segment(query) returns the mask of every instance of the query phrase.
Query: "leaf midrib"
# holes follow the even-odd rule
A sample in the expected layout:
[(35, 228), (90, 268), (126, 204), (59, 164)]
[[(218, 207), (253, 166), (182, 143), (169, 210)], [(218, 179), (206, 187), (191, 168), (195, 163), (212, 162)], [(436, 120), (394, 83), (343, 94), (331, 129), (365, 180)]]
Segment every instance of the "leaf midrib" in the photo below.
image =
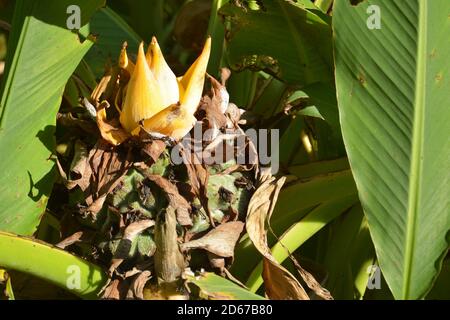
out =
[(421, 175), (421, 161), (423, 150), (424, 121), (426, 88), (427, 47), (427, 5), (426, 0), (419, 0), (417, 56), (415, 90), (413, 128), (409, 189), (407, 219), (406, 239), (402, 293), (402, 299), (408, 299), (410, 294), (412, 268), (412, 263), (414, 256), (414, 250), (416, 234), (416, 226), (418, 213)]

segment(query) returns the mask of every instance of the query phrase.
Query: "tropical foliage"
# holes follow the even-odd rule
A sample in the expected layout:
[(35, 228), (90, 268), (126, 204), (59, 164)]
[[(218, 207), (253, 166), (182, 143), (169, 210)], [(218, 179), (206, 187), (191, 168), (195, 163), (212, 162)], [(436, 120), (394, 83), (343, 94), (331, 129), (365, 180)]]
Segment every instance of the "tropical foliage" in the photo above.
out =
[[(2, 298), (173, 299), (450, 299), (450, 213), (449, 202), (450, 142), (448, 138), (450, 71), (450, 2), (446, 0), (281, 0), (277, 1), (259, 0), (88, 0), (66, 1), (0, 0), (0, 283)], [(194, 160), (198, 154), (176, 143), (197, 129), (204, 135), (199, 147), (201, 154), (218, 154), (218, 142), (227, 141), (234, 157), (219, 163), (175, 163), (172, 156), (179, 151), (180, 158)], [(246, 129), (265, 133), (270, 141), (270, 162), (261, 143), (254, 143)], [(235, 161), (242, 151), (233, 143), (245, 140), (244, 153), (261, 161), (244, 165)]]

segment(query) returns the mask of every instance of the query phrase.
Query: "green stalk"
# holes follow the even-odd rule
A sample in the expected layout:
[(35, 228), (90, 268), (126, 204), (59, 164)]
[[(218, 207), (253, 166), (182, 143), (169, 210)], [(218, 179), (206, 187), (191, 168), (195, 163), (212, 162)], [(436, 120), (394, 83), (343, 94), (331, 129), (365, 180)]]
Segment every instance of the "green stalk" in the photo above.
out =
[(208, 73), (216, 77), (219, 73), (219, 70), (222, 65), (222, 61), (224, 42), (224, 37), (225, 31), (224, 27), (219, 18), (218, 13), (219, 9), (229, 0), (213, 0), (211, 8), (210, 18), (208, 26), (207, 35), (211, 36), (212, 40), (211, 49), (211, 53), (209, 62), (208, 67)]
[(84, 299), (96, 299), (99, 292), (105, 284), (107, 280), (107, 275), (100, 267), (71, 254), (65, 251), (42, 242), (28, 238), (4, 232), (0, 232), (0, 265), (2, 268), (15, 270), (32, 275), (47, 281), (67, 290)]

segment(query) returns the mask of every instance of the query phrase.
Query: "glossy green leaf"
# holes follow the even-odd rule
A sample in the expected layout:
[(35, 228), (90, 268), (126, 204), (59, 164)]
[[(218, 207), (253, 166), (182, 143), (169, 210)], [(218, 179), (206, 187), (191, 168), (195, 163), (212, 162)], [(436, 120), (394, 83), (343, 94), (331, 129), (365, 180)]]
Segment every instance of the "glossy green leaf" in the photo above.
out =
[[(0, 230), (9, 231), (21, 234), (33, 234), (45, 209), (47, 200), (54, 180), (53, 161), (49, 159), (54, 149), (54, 135), (57, 111), (66, 82), (92, 43), (89, 39), (81, 43), (78, 34), (67, 29), (66, 20), (69, 16), (66, 11), (71, 1), (53, 1), (17, 1), (11, 37), (9, 45), (5, 80), (0, 101), (0, 161)], [(83, 13), (82, 24), (98, 6), (102, 5), (103, 1), (90, 1), (86, 0), (77, 2)]]
[(8, 233), (0, 232), (0, 266), (29, 274), (50, 282), (79, 296), (86, 299), (95, 299), (102, 288), (106, 284), (107, 276), (105, 272), (99, 267), (58, 248), (49, 245), (30, 238), (23, 237)]
[(265, 298), (261, 296), (257, 295), (226, 279), (213, 273), (205, 272), (197, 276), (189, 275), (186, 276), (188, 283), (192, 283), (200, 288), (200, 296), (207, 299), (216, 300), (265, 300)]
[(448, 180), (450, 169), (450, 145), (448, 120), (450, 116), (449, 99), (450, 77), (450, 43), (447, 38), (450, 33), (450, 2), (446, 0), (363, 1), (356, 6), (345, 0), (337, 0), (333, 12), (333, 25), (335, 36), (335, 55), (337, 92), (343, 136), (362, 204), (366, 214), (382, 271), (396, 299), (414, 299), (424, 297), (439, 272), (442, 259), (449, 247), (450, 211), (448, 199), (450, 192)]

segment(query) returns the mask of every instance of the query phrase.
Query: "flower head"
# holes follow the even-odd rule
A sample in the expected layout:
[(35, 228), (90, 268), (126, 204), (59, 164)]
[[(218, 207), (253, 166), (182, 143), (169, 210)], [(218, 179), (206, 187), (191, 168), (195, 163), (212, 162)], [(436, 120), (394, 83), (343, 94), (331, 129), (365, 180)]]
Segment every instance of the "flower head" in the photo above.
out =
[(143, 42), (139, 46), (137, 58), (135, 65), (130, 61), (126, 53), (126, 48), (123, 48), (119, 60), (119, 66), (127, 70), (130, 74), (130, 79), (125, 89), (125, 95), (122, 105), (119, 119), (122, 126), (128, 133), (134, 134), (139, 132), (141, 121), (145, 130), (170, 136), (175, 139), (181, 138), (181, 133), (186, 134), (192, 127), (195, 121), (194, 114), (201, 99), (206, 71), (210, 53), (211, 39), (207, 39), (202, 53), (189, 69), (184, 76), (177, 78), (166, 62), (155, 37), (154, 36), (145, 55)]

